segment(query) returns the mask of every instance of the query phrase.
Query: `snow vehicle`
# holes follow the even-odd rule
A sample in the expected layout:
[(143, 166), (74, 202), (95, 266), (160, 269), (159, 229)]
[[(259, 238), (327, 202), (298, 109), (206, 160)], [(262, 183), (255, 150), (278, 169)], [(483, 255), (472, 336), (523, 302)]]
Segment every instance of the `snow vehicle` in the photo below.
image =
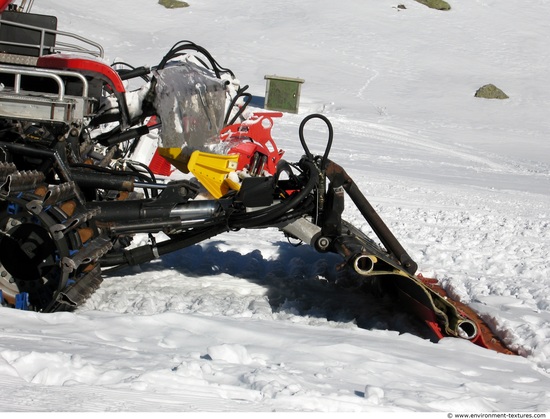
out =
[[(329, 158), (333, 137), (332, 123), (322, 114), (312, 114), (303, 119), (298, 134), (305, 153), (299, 162), (286, 162), (270, 134), (275, 119), (283, 115), (279, 112), (257, 112), (246, 118), (243, 114), (252, 97), (229, 70), (223, 67), (202, 47), (186, 40), (175, 44), (156, 67), (133, 67), (124, 63), (106, 64), (102, 46), (78, 35), (57, 30), (56, 16), (37, 15), (7, 0), (0, 1), (0, 291), (2, 306), (46, 312), (76, 309), (101, 285), (103, 269), (142, 264), (231, 230), (274, 227), (319, 251), (340, 254), (344, 261), (339, 268), (345, 278), (360, 289), (363, 283), (376, 284), (428, 324), (437, 339), (449, 336), (464, 338), (482, 346), (506, 353), (511, 353), (471, 309), (447, 297), (436, 281), (417, 274), (417, 266), (344, 169)], [(325, 122), (329, 136), (323, 156), (311, 154), (304, 136), (305, 125), (314, 118)], [(342, 218), (346, 194), (372, 228), (381, 245)], [(150, 236), (147, 244), (134, 246), (131, 238), (140, 233)], [(128, 85), (137, 81), (140, 87), (130, 91)], [(167, 239), (158, 242), (156, 234), (162, 232)]]

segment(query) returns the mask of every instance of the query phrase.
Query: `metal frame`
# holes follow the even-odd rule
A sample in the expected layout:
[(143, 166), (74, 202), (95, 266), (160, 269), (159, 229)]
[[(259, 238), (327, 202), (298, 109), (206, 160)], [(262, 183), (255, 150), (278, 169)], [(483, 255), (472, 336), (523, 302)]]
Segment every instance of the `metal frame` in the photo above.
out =
[[(96, 57), (103, 58), (104, 56), (104, 50), (101, 45), (93, 41), (73, 33), (34, 26), (0, 19), (0, 27), (3, 25), (12, 26), (36, 31), (40, 33), (40, 44), (32, 44), (4, 41), (0, 41), (0, 45), (6, 45), (35, 48), (38, 50), (40, 56), (47, 54), (43, 54), (44, 49), (50, 48), (53, 49), (50, 53), (57, 52), (65, 52), (80, 53)], [(79, 41), (86, 45), (80, 45), (56, 40), (58, 36), (71, 38)], [(45, 44), (45, 38), (47, 34), (55, 35), (55, 45), (52, 47)]]

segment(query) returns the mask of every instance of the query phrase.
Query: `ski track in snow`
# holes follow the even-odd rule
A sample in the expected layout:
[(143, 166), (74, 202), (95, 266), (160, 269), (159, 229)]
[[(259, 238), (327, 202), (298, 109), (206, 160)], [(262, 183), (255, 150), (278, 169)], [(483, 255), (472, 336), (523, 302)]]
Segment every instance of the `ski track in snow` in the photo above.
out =
[[(468, 184), (478, 187), (493, 183), (495, 187), (520, 191), (529, 190), (545, 194), (550, 186), (550, 165), (538, 162), (514, 159), (501, 155), (484, 151), (464, 144), (450, 143), (444, 139), (430, 137), (420, 132), (383, 123), (376, 123), (352, 119), (328, 114), (335, 132), (332, 148), (331, 159), (337, 162), (346, 162), (345, 170), (350, 171), (357, 165), (362, 171), (366, 170), (386, 175), (399, 174), (410, 169), (411, 179), (418, 178), (422, 181), (438, 177), (455, 184), (463, 185)], [(327, 134), (325, 125), (310, 126), (306, 126), (306, 141), (310, 133), (319, 153), (324, 150)], [(420, 169), (423, 164), (424, 170)]]

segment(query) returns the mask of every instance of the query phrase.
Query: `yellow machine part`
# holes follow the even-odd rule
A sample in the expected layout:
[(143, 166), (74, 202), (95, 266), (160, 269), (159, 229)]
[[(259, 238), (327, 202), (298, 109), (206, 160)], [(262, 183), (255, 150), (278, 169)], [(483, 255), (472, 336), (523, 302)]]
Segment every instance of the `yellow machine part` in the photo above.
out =
[(159, 155), (161, 156), (169, 162), (180, 171), (183, 173), (189, 173), (188, 165), (189, 157), (189, 153), (182, 152), (182, 148), (167, 148), (159, 147), (157, 150)]
[(233, 155), (222, 155), (198, 151), (194, 151), (191, 155), (187, 164), (188, 169), (208, 191), (213, 197), (217, 199), (226, 194), (231, 189), (238, 190), (241, 185), (228, 178), (229, 173), (236, 171), (239, 157), (237, 154)]

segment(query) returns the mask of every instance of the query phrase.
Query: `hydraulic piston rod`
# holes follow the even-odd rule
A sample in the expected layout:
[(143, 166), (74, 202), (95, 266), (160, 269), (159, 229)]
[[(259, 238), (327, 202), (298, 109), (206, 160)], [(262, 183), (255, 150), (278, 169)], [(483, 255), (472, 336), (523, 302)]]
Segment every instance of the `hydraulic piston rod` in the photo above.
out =
[(326, 174), (331, 183), (334, 188), (342, 186), (359, 210), (388, 251), (394, 255), (408, 273), (413, 274), (416, 272), (418, 266), (405, 250), (362, 193), (353, 180), (345, 171), (342, 167), (332, 161), (328, 160), (326, 167)]

